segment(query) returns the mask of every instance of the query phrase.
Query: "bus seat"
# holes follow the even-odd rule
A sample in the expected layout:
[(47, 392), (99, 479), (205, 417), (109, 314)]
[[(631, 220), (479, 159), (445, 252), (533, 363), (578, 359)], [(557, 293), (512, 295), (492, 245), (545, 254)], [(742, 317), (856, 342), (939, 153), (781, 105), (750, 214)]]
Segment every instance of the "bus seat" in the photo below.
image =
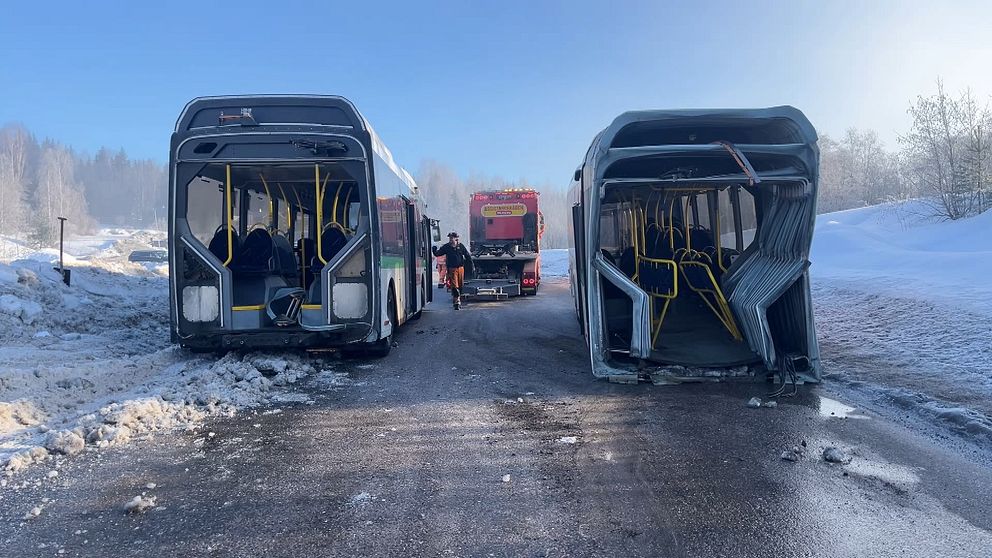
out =
[(659, 260), (647, 258), (638, 258), (638, 283), (644, 291), (654, 296), (667, 297), (674, 297), (677, 291), (675, 269), (675, 262), (670, 260)]
[(621, 254), (618, 267), (623, 273), (629, 277), (634, 277), (636, 271), (636, 255), (633, 247), (626, 247)]
[(705, 253), (694, 250), (684, 250), (679, 261), (679, 268), (689, 288), (698, 294), (736, 341), (741, 341), (742, 337), (738, 329), (728, 303), (711, 269), (712, 261)]
[(657, 259), (671, 259), (673, 255), (673, 251), (671, 247), (672, 242), (669, 236), (672, 229), (666, 227), (658, 229), (658, 234), (646, 237), (645, 255), (650, 258)]
[[(225, 262), (228, 258), (228, 238), (227, 229), (224, 225), (220, 225), (216, 230), (208, 245), (208, 250), (222, 262)], [(231, 263), (230, 261), (228, 266), (234, 266), (240, 258), (242, 245), (239, 234), (236, 230), (232, 230), (232, 234), (231, 241), (233, 246)]]
[[(323, 291), (321, 287), (322, 282), (320, 274), (324, 266), (324, 262), (328, 262), (342, 250), (348, 241), (348, 237), (339, 227), (326, 227), (321, 237), (320, 250), (323, 257), (323, 261), (319, 258), (315, 257), (310, 261), (311, 281), (308, 288), (308, 303), (313, 304), (317, 304), (321, 303)], [(314, 247), (315, 253), (317, 248)]]
[(334, 227), (327, 227), (323, 232), (321, 238), (321, 249), (323, 261), (328, 262), (347, 244), (348, 239), (344, 232), (338, 228)]
[(678, 221), (674, 221), (672, 225), (666, 229), (674, 236), (672, 243), (676, 252), (687, 247), (684, 231), (684, 227)]
[(701, 250), (715, 245), (711, 232), (707, 229), (700, 227), (692, 227), (689, 232), (689, 244), (693, 250)]
[[(638, 284), (649, 295), (651, 302), (652, 338), (651, 336), (652, 349), (655, 345), (671, 301), (678, 296), (678, 280), (677, 275), (678, 267), (675, 261), (671, 260), (644, 258), (638, 258), (637, 269)], [(661, 307), (655, 312), (655, 299), (662, 299)]]
[(289, 278), (296, 277), (298, 273), (297, 261), (293, 251), (292, 245), (286, 237), (277, 233), (272, 235), (272, 245), (273, 271), (281, 276)]
[(242, 244), (240, 261), (237, 268), (240, 273), (270, 273), (270, 261), (273, 255), (273, 240), (269, 232), (263, 227), (258, 227), (249, 232)]

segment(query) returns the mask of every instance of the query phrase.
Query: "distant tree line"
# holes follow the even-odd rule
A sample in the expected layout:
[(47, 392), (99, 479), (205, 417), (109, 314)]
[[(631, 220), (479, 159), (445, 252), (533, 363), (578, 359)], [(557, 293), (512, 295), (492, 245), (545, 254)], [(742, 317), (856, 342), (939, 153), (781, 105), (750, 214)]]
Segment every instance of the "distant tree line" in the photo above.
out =
[[(967, 91), (953, 97), (938, 81), (936, 94), (918, 97), (907, 109), (912, 119), (910, 130), (899, 138), (899, 150), (888, 150), (873, 130), (851, 128), (838, 140), (822, 134), (818, 143), (821, 152), (819, 212), (828, 212), (918, 197), (932, 204), (934, 215), (951, 220), (978, 214), (992, 207), (992, 111), (987, 100), (983, 102)], [(72, 231), (85, 232), (98, 224), (162, 229), (167, 215), (167, 167), (154, 161), (130, 159), (124, 151), (99, 150), (91, 157), (51, 139), (39, 140), (21, 125), (9, 124), (0, 128), (0, 234), (24, 234), (37, 245), (50, 245), (57, 237), (59, 215), (70, 219)], [(568, 246), (567, 220), (570, 215), (564, 184), (534, 186), (525, 179), (511, 180), (474, 174), (463, 178), (448, 166), (435, 160), (424, 160), (416, 175), (432, 216), (441, 220), (444, 231), (455, 230), (467, 236), (469, 198), (473, 192), (492, 189), (534, 187), (541, 192), (541, 205), (547, 227), (543, 240), (544, 247), (557, 248)]]
[(58, 216), (68, 217), (72, 232), (88, 232), (97, 224), (151, 228), (162, 228), (166, 217), (167, 185), (167, 170), (164, 165), (148, 160), (131, 160), (123, 150), (115, 152), (102, 148), (93, 157), (76, 151), (50, 138), (40, 141), (22, 125), (9, 124), (0, 128), (0, 234), (22, 234), (37, 245), (50, 245), (58, 238)]
[(955, 219), (975, 215), (992, 208), (992, 112), (987, 101), (981, 102), (968, 90), (955, 97), (946, 92), (942, 83), (938, 82), (936, 94), (918, 97), (907, 110), (912, 118), (910, 130), (899, 138), (900, 151), (886, 151), (874, 131), (850, 129), (839, 142), (825, 136), (820, 137), (821, 169), (819, 212), (828, 212), (908, 198), (919, 198), (930, 204), (934, 215), (946, 219)]

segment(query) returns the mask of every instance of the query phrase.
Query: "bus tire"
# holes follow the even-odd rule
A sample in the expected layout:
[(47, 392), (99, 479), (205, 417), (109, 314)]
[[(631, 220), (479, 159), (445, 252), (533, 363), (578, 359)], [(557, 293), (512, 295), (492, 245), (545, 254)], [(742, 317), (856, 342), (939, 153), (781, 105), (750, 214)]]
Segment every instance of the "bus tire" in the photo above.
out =
[(377, 341), (368, 344), (366, 352), (370, 357), (377, 358), (382, 358), (387, 356), (391, 350), (393, 338), (398, 327), (398, 323), (397, 314), (394, 291), (391, 286), (387, 299), (387, 311), (389, 316), (389, 320), (392, 327), (390, 335)]
[(422, 318), (423, 314), (423, 306), (426, 306), (427, 301), (426, 290), (426, 286), (422, 286), (421, 293), (422, 297), (423, 305), (418, 311), (410, 316), (410, 320), (418, 320)]

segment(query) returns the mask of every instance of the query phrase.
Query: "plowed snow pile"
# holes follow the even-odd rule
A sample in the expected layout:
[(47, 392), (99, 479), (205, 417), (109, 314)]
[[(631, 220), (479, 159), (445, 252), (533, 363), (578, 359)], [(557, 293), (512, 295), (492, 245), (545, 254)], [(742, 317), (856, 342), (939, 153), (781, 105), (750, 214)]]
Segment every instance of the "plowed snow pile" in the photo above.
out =
[(151, 240), (162, 233), (105, 232), (100, 236), (71, 241), (66, 265), (72, 269), (72, 287), (66, 287), (52, 267), (58, 252), (46, 251), (18, 254), (18, 259), (0, 262), (0, 485), (7, 486), (14, 473), (53, 454), (70, 455), (128, 441), (145, 433), (176, 428), (193, 428), (206, 416), (233, 414), (238, 408), (257, 406), (280, 396), (277, 389), (315, 371), (307, 358), (296, 356), (253, 354), (198, 358), (169, 344), (167, 268), (127, 262), (127, 255), (134, 249), (149, 249)]
[(965, 220), (938, 222), (920, 217), (930, 212), (919, 202), (906, 202), (819, 215), (811, 258), (816, 322), (826, 374), (877, 401), (922, 413), (964, 433), (992, 438), (992, 232), (992, 211)]

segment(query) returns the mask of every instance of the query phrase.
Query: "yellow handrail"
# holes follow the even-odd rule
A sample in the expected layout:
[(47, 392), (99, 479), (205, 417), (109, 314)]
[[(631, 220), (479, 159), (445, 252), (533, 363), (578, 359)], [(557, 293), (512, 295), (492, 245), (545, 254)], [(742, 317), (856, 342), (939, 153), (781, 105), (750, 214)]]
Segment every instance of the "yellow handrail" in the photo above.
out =
[(262, 173), (259, 173), (259, 176), (263, 184), (268, 200), (269, 211), (268, 212), (268, 220), (269, 226), (271, 225), (274, 211), (274, 204), (268, 184)]
[[(300, 241), (300, 256), (301, 278), (301, 286), (306, 286), (306, 272), (308, 268), (306, 257), (304, 240), (308, 231), (301, 222)], [(300, 211), (301, 217), (305, 215), (302, 202), (298, 191), (294, 187), (293, 192), (297, 201), (297, 205)]]
[(290, 225), (292, 221), (292, 209), (285, 194), (284, 190), (280, 183), (277, 183), (277, 186), (280, 191), (281, 197), (286, 207), (286, 216), (287, 214), (286, 223), (287, 227), (286, 230), (288, 233)]
[(714, 230), (714, 239), (716, 251), (718, 268), (723, 272), (727, 272), (727, 268), (723, 265), (722, 254), (722, 243), (721, 239), (722, 233), (720, 214), (719, 192), (713, 197), (716, 201), (715, 208), (716, 222)]
[(350, 188), (347, 192), (342, 213), (342, 217), (344, 221), (343, 225), (346, 230), (351, 231), (350, 227), (348, 227), (350, 210), (349, 201), (354, 188)]
[(338, 224), (337, 215), (337, 209), (340, 196), (340, 192), (345, 182), (340, 182), (336, 192), (332, 209), (332, 223)]
[[(323, 258), (322, 249), (322, 234), (323, 213), (322, 209), (323, 203), (322, 188), (320, 181), (320, 177), (319, 164), (315, 164), (315, 190), (317, 198), (316, 216), (317, 222), (317, 236), (316, 240), (317, 246), (317, 255), (319, 260), (326, 265), (327, 261)], [(326, 178), (324, 184), (326, 187)]]
[(227, 258), (222, 264), (227, 267), (233, 259), (233, 216), (231, 199), (232, 197), (231, 172), (231, 166), (229, 163), (226, 167), (226, 185), (225, 189), (227, 222), (228, 252)]

